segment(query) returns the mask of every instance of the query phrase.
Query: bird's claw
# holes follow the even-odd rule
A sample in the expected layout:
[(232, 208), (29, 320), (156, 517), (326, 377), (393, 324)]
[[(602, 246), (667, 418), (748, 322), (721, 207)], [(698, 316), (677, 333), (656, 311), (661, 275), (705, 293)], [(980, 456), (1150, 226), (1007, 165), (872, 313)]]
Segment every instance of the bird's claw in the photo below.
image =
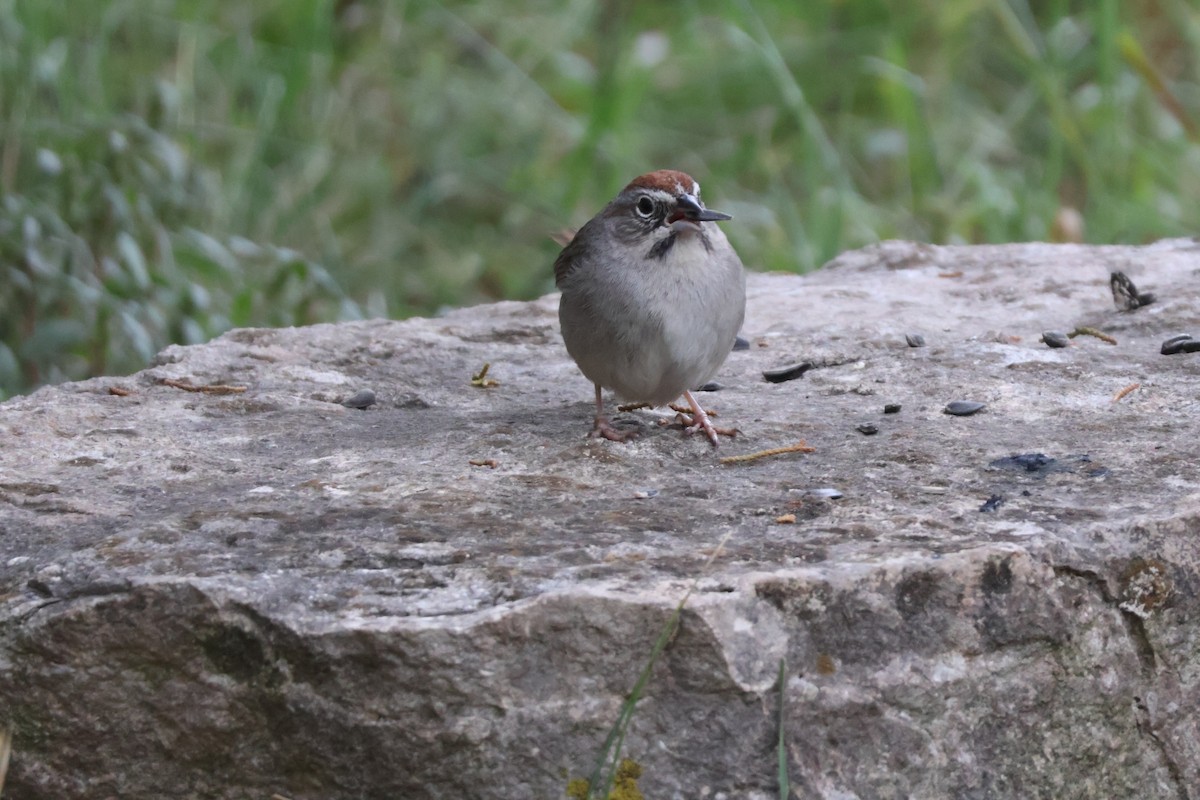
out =
[(690, 391), (684, 391), (684, 397), (692, 410), (692, 414), (680, 413), (678, 419), (684, 426), (685, 435), (699, 431), (703, 431), (714, 449), (718, 447), (718, 435), (736, 436), (737, 429), (719, 428), (713, 426), (706, 412)]
[(620, 443), (625, 443), (639, 435), (639, 431), (635, 429), (625, 430), (619, 429), (606, 419), (601, 417), (597, 417), (593, 429), (589, 434), (589, 438), (601, 438)]
[(676, 417), (677, 422), (683, 426), (684, 435), (691, 435), (702, 431), (714, 447), (718, 446), (717, 435), (733, 438), (741, 431), (736, 428), (717, 427), (711, 424), (707, 417), (703, 418), (700, 422), (696, 422), (693, 416), (682, 413), (678, 413)]

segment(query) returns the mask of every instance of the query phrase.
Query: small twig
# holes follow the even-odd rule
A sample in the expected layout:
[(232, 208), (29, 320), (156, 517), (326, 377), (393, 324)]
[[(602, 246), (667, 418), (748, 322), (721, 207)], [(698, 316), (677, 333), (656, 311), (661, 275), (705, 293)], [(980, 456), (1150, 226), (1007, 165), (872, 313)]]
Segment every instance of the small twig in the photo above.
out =
[(494, 459), (470, 459), (468, 463), (472, 466), (479, 467), (488, 467), (493, 469), (498, 466), (498, 462)]
[(134, 393), (130, 390), (116, 385), (108, 387), (108, 393), (115, 396), (126, 397)]
[(1134, 391), (1140, 388), (1141, 384), (1136, 382), (1126, 386), (1117, 392), (1112, 399), (1112, 403), (1116, 403)]
[(959, 270), (958, 271), (946, 272), (937, 273), (937, 277), (942, 278), (959, 278), (963, 276), (963, 271)]
[(1094, 328), (1088, 327), (1078, 327), (1073, 331), (1070, 332), (1066, 335), (1070, 338), (1074, 338), (1077, 336), (1085, 335), (1092, 336), (1112, 345), (1119, 344), (1115, 338)]
[(197, 386), (187, 382), (171, 379), (162, 379), (160, 384), (194, 393), (201, 393), (219, 395), (223, 395), (244, 393), (248, 388), (244, 386), (235, 386), (231, 385), (215, 384), (203, 386)]
[(788, 513), (776, 517), (774, 521), (778, 524), (795, 524), (797, 519), (795, 513)]
[(471, 377), (471, 385), (482, 388), (491, 388), (499, 385), (499, 381), (492, 379), (486, 377), (490, 367), (490, 363), (485, 363), (479, 372)]
[[(689, 418), (693, 417), (693, 410), (689, 407), (675, 403), (667, 405), (670, 409)], [(705, 412), (709, 417), (717, 417), (720, 415), (715, 411), (706, 409)]]
[(622, 413), (652, 407), (649, 403), (641, 402), (639, 403), (622, 404), (617, 407), (618, 411)]
[(728, 464), (743, 463), (773, 456), (796, 452), (805, 453), (815, 452), (815, 449), (810, 447), (803, 441), (796, 444), (784, 447), (768, 449), (749, 454), (724, 457), (719, 460), (721, 464)]

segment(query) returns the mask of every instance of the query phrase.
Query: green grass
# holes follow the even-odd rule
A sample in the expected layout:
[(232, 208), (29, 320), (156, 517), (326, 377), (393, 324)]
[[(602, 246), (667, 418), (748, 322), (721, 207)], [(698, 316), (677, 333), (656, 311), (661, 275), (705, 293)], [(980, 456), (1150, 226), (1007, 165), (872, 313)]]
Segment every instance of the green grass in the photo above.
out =
[(736, 216), (727, 233), (751, 269), (811, 270), (841, 251), (893, 236), (944, 243), (1048, 239), (1060, 208), (1078, 209), (1087, 242), (1139, 242), (1192, 233), (1200, 195), (1200, 152), (1195, 121), (1200, 100), (1200, 13), (1188, 0), (967, 0), (913, 3), (734, 0), (725, 3), (539, 2), (496, 4), (418, 0), (114, 0), (102, 4), (0, 0), (0, 277), (15, 289), (0, 298), (0, 396), (65, 378), (136, 369), (167, 341), (199, 341), (232, 325), (292, 324), (362, 315), (402, 316), (500, 297), (531, 297), (551, 289), (552, 232), (582, 223), (632, 176), (659, 166), (686, 169), (703, 182), (707, 202)]
[(778, 691), (777, 736), (776, 751), (776, 760), (778, 788), (780, 800), (787, 800), (791, 796), (790, 785), (789, 762), (786, 733), (786, 698), (787, 682), (786, 659), (781, 657), (777, 683)]
[(2, 794), (11, 755), (12, 733), (10, 728), (6, 727), (0, 727), (0, 794)]

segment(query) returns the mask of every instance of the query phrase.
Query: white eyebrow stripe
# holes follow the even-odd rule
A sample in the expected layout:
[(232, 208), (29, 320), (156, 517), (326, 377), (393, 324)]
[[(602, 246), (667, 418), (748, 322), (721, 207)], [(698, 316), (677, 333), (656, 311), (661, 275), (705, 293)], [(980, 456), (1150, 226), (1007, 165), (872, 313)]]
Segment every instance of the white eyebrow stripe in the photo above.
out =
[(686, 190), (683, 184), (677, 181), (675, 186), (677, 194), (690, 194), (693, 196), (698, 196), (700, 191), (700, 187), (698, 183), (693, 180), (690, 193)]
[(643, 192), (647, 195), (664, 202), (673, 201), (676, 197), (669, 192), (661, 189), (643, 189)]

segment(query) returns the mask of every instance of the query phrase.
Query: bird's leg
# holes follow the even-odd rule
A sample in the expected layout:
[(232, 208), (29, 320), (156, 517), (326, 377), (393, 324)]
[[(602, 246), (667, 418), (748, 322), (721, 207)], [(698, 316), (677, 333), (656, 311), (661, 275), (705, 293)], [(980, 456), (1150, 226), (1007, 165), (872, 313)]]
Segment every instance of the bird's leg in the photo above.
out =
[(622, 431), (613, 426), (604, 413), (602, 395), (602, 388), (599, 384), (595, 384), (596, 412), (594, 427), (589, 437), (600, 437), (611, 441), (623, 443), (635, 437), (639, 434), (637, 430)]
[(733, 437), (739, 432), (735, 428), (720, 428), (713, 426), (707, 413), (696, 399), (690, 390), (685, 390), (684, 396), (692, 410), (692, 416), (681, 413), (677, 416), (684, 427), (685, 434), (691, 434), (702, 430), (714, 448), (718, 446), (717, 434)]

